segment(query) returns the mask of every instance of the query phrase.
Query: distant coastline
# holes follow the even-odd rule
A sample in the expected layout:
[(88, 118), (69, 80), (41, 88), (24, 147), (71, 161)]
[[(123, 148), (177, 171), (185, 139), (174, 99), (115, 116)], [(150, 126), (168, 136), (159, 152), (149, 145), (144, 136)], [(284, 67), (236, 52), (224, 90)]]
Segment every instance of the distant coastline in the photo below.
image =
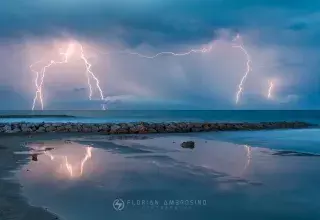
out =
[(44, 115), (36, 114), (34, 115), (0, 115), (0, 119), (4, 119), (21, 118), (76, 118), (76, 116), (66, 115)]

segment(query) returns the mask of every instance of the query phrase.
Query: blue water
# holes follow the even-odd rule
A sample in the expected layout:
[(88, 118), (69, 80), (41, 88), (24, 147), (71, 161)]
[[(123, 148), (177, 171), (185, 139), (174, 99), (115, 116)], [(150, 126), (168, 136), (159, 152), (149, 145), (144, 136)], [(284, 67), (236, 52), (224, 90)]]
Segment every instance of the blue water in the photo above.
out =
[(292, 150), (296, 151), (303, 152), (315, 153), (320, 154), (320, 129), (316, 128), (310, 128), (312, 129), (277, 130), (255, 131), (228, 132), (210, 133), (187, 134), (190, 136), (201, 137), (207, 140), (216, 140), (233, 143), (244, 145), (245, 144), (260, 147), (262, 147), (279, 150)]
[[(36, 143), (29, 143), (29, 147), (38, 151), (47, 147), (53, 147), (51, 155), (41, 154), (36, 161), (31, 161), (19, 170), (16, 176), (22, 185), (23, 194), (32, 205), (47, 208), (66, 220), (145, 219), (191, 220), (196, 219), (207, 219), (232, 220), (236, 219), (257, 220), (282, 219), (299, 220), (320, 220), (320, 192), (317, 188), (320, 184), (320, 157), (304, 156), (280, 156), (272, 154), (281, 149), (300, 149), (306, 152), (320, 152), (319, 129), (302, 129), (300, 130), (277, 130), (271, 131), (204, 133), (157, 135), (150, 135), (148, 139), (140, 140), (135, 139), (110, 141), (106, 136), (69, 137), (67, 143), (62, 140), (54, 141), (40, 141)], [(194, 140), (196, 144), (195, 149), (182, 149), (178, 144), (188, 140)], [(87, 161), (81, 174), (81, 162), (85, 157), (88, 147), (92, 147), (91, 156)], [(125, 204), (121, 211), (117, 211), (113, 205), (117, 198)], [(66, 165), (66, 156), (72, 169), (72, 175)], [(169, 200), (179, 200), (178, 204), (169, 205)], [(198, 201), (197, 205), (190, 205), (190, 201)]]
[[(106, 111), (0, 111), (0, 115), (52, 115), (53, 117), (27, 118), (0, 118), (0, 122), (9, 122), (25, 121), (40, 122), (44, 121), (49, 122), (85, 122), (89, 123), (108, 122), (132, 122), (136, 121), (159, 122), (164, 122), (173, 121), (177, 122), (182, 121), (206, 121), (215, 122), (213, 121), (222, 122), (240, 122), (247, 121), (245, 122), (270, 121), (303, 121), (315, 123), (320, 123), (320, 111), (258, 111), (254, 110), (250, 111), (204, 111), (157, 111), (153, 110), (143, 111), (139, 110), (133, 111), (124, 111), (108, 110)], [(58, 115), (63, 115), (76, 116), (73, 118), (59, 117)], [(54, 117), (54, 114), (58, 116)]]

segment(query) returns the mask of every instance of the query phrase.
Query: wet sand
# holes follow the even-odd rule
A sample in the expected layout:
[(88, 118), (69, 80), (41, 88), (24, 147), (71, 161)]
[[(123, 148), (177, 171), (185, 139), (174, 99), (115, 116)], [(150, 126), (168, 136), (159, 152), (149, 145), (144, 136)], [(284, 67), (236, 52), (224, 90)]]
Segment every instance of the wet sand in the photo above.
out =
[[(62, 219), (44, 208), (36, 207), (31, 206), (28, 202), (27, 199), (22, 196), (21, 191), (22, 186), (17, 181), (12, 178), (13, 172), (29, 162), (32, 158), (31, 155), (25, 154), (17, 154), (14, 152), (23, 152), (27, 151), (25, 144), (29, 142), (36, 142), (48, 140), (61, 140), (66, 141), (70, 138), (74, 138), (88, 136), (95, 136), (91, 135), (78, 133), (79, 134), (70, 134), (66, 133), (62, 134), (49, 133), (47, 134), (36, 134), (32, 135), (24, 134), (11, 134), (1, 135), (0, 140), (1, 140), (0, 149), (0, 220), (55, 220)], [(126, 138), (122, 136), (113, 137), (115, 136), (111, 136), (107, 139)], [(142, 135), (138, 137), (136, 136), (132, 138), (148, 138)]]
[[(255, 184), (261, 179), (269, 193), (278, 192), (283, 193), (277, 197), (263, 197), (266, 203), (262, 200), (255, 201), (251, 199), (247, 201), (252, 209), (250, 214), (261, 215), (258, 219), (272, 219), (271, 214), (267, 211), (273, 211), (274, 216), (282, 217), (295, 216), (299, 220), (308, 213), (313, 213), (313, 216), (305, 217), (302, 219), (314, 219), (315, 216), (320, 214), (312, 212), (315, 205), (309, 201), (310, 191), (304, 192), (303, 190), (296, 195), (289, 190), (296, 190), (295, 185), (291, 186), (290, 184), (297, 183), (300, 188), (304, 190), (300, 185), (300, 180), (312, 180), (316, 183), (318, 179), (312, 175), (318, 171), (308, 169), (318, 169), (316, 157), (298, 154), (294, 159), (286, 154), (292, 155), (293, 151), (283, 151), (279, 152), (274, 155), (272, 151), (266, 153), (268, 158), (272, 158), (273, 163), (263, 160), (265, 153), (261, 154), (255, 155), (255, 151), (244, 151), (246, 147), (235, 149), (226, 147), (222, 142), (218, 150), (212, 149), (210, 140), (200, 139), (186, 134), (177, 136), (173, 139), (171, 135), (112, 135), (114, 136), (88, 134), (79, 133), (75, 134), (65, 133), (45, 133), (28, 135), (16, 134), (1, 136), (0, 155), (0, 220), (38, 220), (63, 219), (54, 215), (44, 208), (37, 208), (30, 205), (23, 192), (29, 190), (25, 184), (23, 189), (18, 181), (14, 182), (8, 178), (13, 177), (12, 171), (22, 168), (24, 173), (34, 173), (44, 178), (46, 175), (52, 178), (52, 172), (38, 173), (33, 169), (33, 165), (44, 168), (38, 164), (43, 161), (39, 155), (39, 162), (30, 163), (31, 155), (13, 153), (19, 151), (24, 152), (30, 150), (26, 148), (24, 144), (39, 143), (48, 142), (61, 141), (67, 144), (73, 141), (87, 146), (93, 144), (100, 156), (105, 149), (104, 143), (108, 141), (108, 150), (112, 152), (112, 158), (119, 154), (119, 149), (127, 158), (131, 157), (135, 158), (142, 157), (138, 161), (151, 160), (155, 161), (152, 166), (159, 167), (168, 165), (168, 161), (159, 160), (164, 158), (162, 154), (171, 154), (172, 159), (188, 163), (186, 171), (194, 177), (193, 179), (187, 178), (183, 182), (193, 189), (195, 185), (193, 181), (200, 181), (201, 178), (196, 178), (201, 174), (207, 178), (206, 172), (200, 172), (204, 169), (209, 170), (213, 167), (224, 173), (231, 174), (226, 176), (226, 180), (223, 179), (225, 175), (214, 172), (214, 179), (219, 177), (220, 181), (211, 182), (204, 186), (212, 190), (216, 188), (214, 184), (219, 182), (225, 191), (231, 190), (228, 187), (234, 182), (239, 182), (239, 187), (245, 187), (249, 184), (250, 195), (257, 195), (260, 185)], [(235, 190), (236, 196), (226, 203), (221, 202), (230, 197), (227, 197), (219, 191), (215, 192), (215, 199), (211, 201), (220, 214), (227, 215), (232, 212), (224, 210), (229, 206), (224, 206), (220, 204), (227, 204), (231, 206), (238, 201), (240, 205), (245, 201), (243, 196), (237, 194), (241, 191)], [(138, 181), (136, 187), (144, 186), (164, 187), (166, 182), (162, 179), (155, 175), (154, 170), (150, 170), (150, 176), (155, 178), (154, 185), (140, 184), (139, 172), (133, 172), (131, 176), (126, 171), (125, 180)], [(182, 154), (175, 152), (180, 150), (179, 143), (186, 140), (195, 140), (198, 144), (192, 152), (192, 154), (184, 150)], [(115, 212), (112, 208), (112, 200), (104, 200), (100, 203), (104, 209), (109, 208), (108, 217), (115, 216), (119, 217), (119, 213)], [(168, 168), (168, 181), (179, 174), (176, 169), (186, 168), (175, 165)], [(253, 182), (230, 178), (235, 176), (244, 175), (255, 174), (257, 178)], [(303, 205), (304, 209), (291, 209), (290, 203), (299, 201)], [(109, 167), (113, 169), (121, 167), (107, 164), (113, 160), (103, 160), (106, 164), (102, 166), (96, 166), (105, 169)], [(68, 206), (73, 203), (68, 203), (67, 197), (63, 196), (58, 202), (65, 202), (69, 210)], [(31, 195), (37, 197), (40, 190), (37, 185)], [(88, 218), (83, 217), (84, 213), (75, 211), (73, 213), (82, 217), (82, 219), (91, 219), (92, 215)], [(202, 165), (203, 169), (198, 170), (192, 170), (192, 165)], [(52, 186), (43, 188), (46, 193), (48, 188), (54, 190), (54, 186), (55, 182), (49, 181)], [(152, 217), (156, 219), (167, 213), (159, 211), (158, 216), (153, 214)], [(233, 153), (238, 153), (245, 160), (237, 160)], [(308, 181), (304, 186), (308, 190), (312, 181)], [(279, 205), (274, 206), (275, 202), (279, 200), (284, 199)], [(130, 215), (122, 215), (123, 219), (129, 219)], [(78, 204), (74, 204), (74, 210), (79, 210)], [(87, 187), (80, 192), (85, 192), (90, 193)], [(299, 171), (302, 176), (297, 179), (296, 176)], [(111, 183), (110, 176), (107, 176), (108, 181), (101, 181)], [(124, 186), (129, 188), (133, 186), (130, 181), (130, 184)], [(262, 195), (267, 195), (265, 191), (259, 191)], [(153, 151), (158, 153), (145, 153), (145, 151)], [(113, 195), (114, 191), (110, 189), (108, 193)], [(199, 212), (194, 212), (195, 216), (199, 217)], [(118, 145), (109, 145), (110, 141)], [(237, 213), (242, 213), (243, 209), (239, 209)], [(300, 201), (301, 196), (307, 199)], [(250, 163), (252, 163), (252, 168), (248, 169)], [(284, 203), (289, 207), (281, 207)], [(182, 180), (177, 177), (179, 184)], [(171, 182), (167, 182), (168, 186), (171, 186)], [(231, 219), (232, 215), (224, 219)], [(44, 201), (49, 201), (47, 196)], [(125, 163), (118, 161), (120, 165)], [(158, 190), (161, 196), (163, 192)], [(209, 209), (209, 213), (215, 212)], [(144, 162), (141, 167), (145, 168)], [(163, 169), (158, 169), (163, 173)], [(33, 177), (30, 174), (26, 176)], [(287, 182), (290, 183), (288, 188)], [(79, 193), (80, 196), (85, 194)], [(187, 215), (191, 214), (190, 210)], [(64, 150), (64, 146), (60, 149)], [(164, 164), (158, 163), (162, 161)], [(31, 171), (26, 170), (27, 167)], [(159, 154), (162, 155), (159, 159)], [(247, 162), (247, 157), (250, 158)], [(51, 158), (44, 158), (48, 160)], [(100, 190), (104, 188), (97, 188)], [(65, 195), (66, 191), (62, 193)], [(127, 166), (133, 168), (133, 166)], [(288, 210), (288, 212), (282, 212)]]
[(27, 150), (26, 149), (23, 144), (27, 141), (38, 141), (40, 137), (42, 139), (62, 138), (57, 135), (44, 135), (31, 137), (27, 135), (23, 135), (11, 135), (1, 136), (0, 155), (0, 220), (50, 220), (59, 219), (57, 216), (49, 212), (43, 208), (35, 207), (29, 205), (27, 200), (21, 194), (21, 185), (12, 179), (10, 178), (13, 176), (12, 171), (16, 170), (31, 159), (30, 155), (22, 154), (15, 154), (14, 152), (23, 151)]

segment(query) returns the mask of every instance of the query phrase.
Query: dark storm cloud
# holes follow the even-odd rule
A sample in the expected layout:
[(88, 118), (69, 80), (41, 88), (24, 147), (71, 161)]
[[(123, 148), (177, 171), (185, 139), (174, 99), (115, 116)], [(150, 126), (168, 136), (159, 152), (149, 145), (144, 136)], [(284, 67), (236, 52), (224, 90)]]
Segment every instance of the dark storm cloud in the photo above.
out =
[(212, 38), (215, 30), (222, 28), (229, 28), (237, 30), (253, 26), (263, 28), (270, 26), (283, 25), (288, 17), (299, 16), (316, 11), (320, 5), (319, 1), (259, 0), (247, 0), (243, 1), (235, 0), (157, 0), (150, 1), (138, 0), (103, 1), (99, 0), (82, 0), (78, 1), (72, 0), (36, 0), (32, 1), (12, 0), (5, 0), (0, 3), (0, 38), (18, 38), (28, 36), (53, 36), (65, 33), (109, 39), (114, 38), (119, 38), (130, 44), (135, 45), (143, 42), (158, 43), (162, 41), (171, 42), (182, 41), (191, 41)]
[[(318, 70), (320, 66), (319, 53), (316, 48), (320, 43), (320, 17), (318, 13), (320, 1), (314, 0), (305, 1), (289, 0), (116, 0), (1, 0), (0, 5), (0, 47), (17, 44), (28, 40), (41, 44), (43, 39), (53, 39), (59, 36), (73, 36), (82, 42), (97, 42), (98, 47), (118, 46), (136, 51), (152, 53), (163, 50), (168, 47), (175, 51), (186, 50), (209, 42), (216, 37), (220, 38), (219, 30), (224, 29), (233, 35), (238, 32), (244, 35), (245, 44), (255, 64), (260, 60), (267, 60), (261, 64), (268, 68), (257, 70), (259, 62), (248, 78), (242, 98), (244, 102), (253, 104), (243, 106), (251, 108), (282, 108), (278, 103), (285, 103), (283, 108), (298, 108), (302, 106), (316, 107), (319, 99), (320, 88), (318, 84), (320, 77)], [(225, 109), (236, 108), (233, 102), (233, 97), (243, 72), (243, 61), (237, 61), (244, 54), (239, 54), (230, 61), (230, 56), (235, 53), (233, 49), (229, 49), (225, 58), (215, 62), (217, 56), (208, 53), (205, 57), (192, 56), (174, 60), (165, 58), (150, 62), (132, 57), (108, 56), (109, 65), (103, 65), (107, 61), (103, 58), (94, 65), (94, 70), (104, 77), (102, 84), (109, 95), (132, 94), (138, 95), (149, 94), (156, 100), (162, 98), (164, 102), (156, 106), (169, 106), (169, 99), (181, 101), (178, 105), (186, 108)], [(6, 51), (0, 50), (0, 62), (3, 72), (0, 76), (1, 83), (16, 83), (16, 78), (25, 79), (25, 85), (32, 81), (26, 76), (29, 60), (21, 70), (22, 65), (17, 65), (17, 55), (22, 50), (9, 47)], [(70, 108), (79, 108), (84, 105), (83, 100), (84, 94), (89, 91), (81, 86), (71, 91), (55, 94), (47, 87), (50, 97), (52, 108), (63, 108), (69, 103)], [(281, 82), (276, 88), (277, 95), (282, 97), (274, 103), (266, 102), (265, 97), (249, 94), (253, 85), (266, 86), (265, 80), (273, 77), (279, 78)], [(24, 102), (25, 97), (13, 89), (5, 89), (2, 100), (12, 95), (12, 102), (30, 106), (32, 97), (28, 97), (28, 103)], [(32, 53), (32, 62), (41, 55)], [(226, 49), (220, 45), (219, 57)], [(57, 84), (57, 90), (62, 90), (63, 86)], [(89, 108), (94, 108), (98, 103), (93, 103)], [(126, 106), (127, 100), (120, 102)], [(59, 98), (64, 100), (59, 105)], [(224, 66), (232, 68), (226, 70)], [(267, 67), (274, 63), (273, 67)]]

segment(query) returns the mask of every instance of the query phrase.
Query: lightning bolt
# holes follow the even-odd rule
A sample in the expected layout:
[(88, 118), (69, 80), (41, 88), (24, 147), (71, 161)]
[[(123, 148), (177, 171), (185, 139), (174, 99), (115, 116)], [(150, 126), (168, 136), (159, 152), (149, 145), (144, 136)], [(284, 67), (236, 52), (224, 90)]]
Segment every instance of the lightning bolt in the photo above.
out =
[[(64, 56), (64, 60), (59, 62), (51, 60), (48, 64), (43, 67), (41, 72), (35, 71), (32, 67), (40, 61), (30, 66), (31, 71), (35, 73), (36, 77), (35, 82), (36, 92), (33, 103), (32, 110), (34, 110), (36, 101), (39, 99), (40, 100), (42, 111), (43, 109), (43, 99), (42, 90), (45, 74), (47, 71), (47, 69), (53, 65), (67, 63), (70, 56), (73, 51), (74, 44), (72, 42), (65, 53), (60, 53), (60, 55)], [(114, 53), (132, 55), (148, 59), (154, 59), (161, 56), (165, 55), (180, 56), (185, 56), (190, 55), (194, 53), (207, 53), (212, 51), (215, 42), (213, 42), (204, 47), (197, 49), (192, 49), (186, 52), (181, 53), (177, 53), (170, 51), (161, 52), (156, 54), (152, 56), (148, 56), (140, 53), (127, 51), (115, 51), (106, 53), (104, 52), (99, 52), (102, 54), (116, 54)], [(106, 101), (102, 90), (100, 86), (100, 82), (91, 69), (92, 65), (89, 60), (85, 55), (84, 51), (84, 47), (78, 42), (77, 43), (80, 47), (81, 51), (80, 56), (83, 61), (85, 65), (86, 71), (87, 81), (89, 89), (89, 100), (92, 100), (93, 92), (93, 87), (91, 83), (91, 79), (95, 80), (95, 85), (99, 92), (100, 98), (102, 101)], [(244, 54), (246, 58), (246, 70), (238, 86), (238, 90), (236, 94), (236, 103), (238, 103), (241, 95), (243, 91), (243, 86), (245, 82), (247, 77), (251, 70), (251, 64), (252, 62), (250, 56), (244, 46), (240, 40), (240, 43), (232, 46), (232, 47), (240, 49)], [(240, 39), (240, 35), (238, 34), (233, 40), (233, 43)], [(102, 104), (102, 109), (104, 110), (106, 109), (105, 104)], [(40, 82), (38, 81), (40, 77)]]
[[(38, 98), (38, 94), (42, 92), (41, 91), (39, 85), (39, 71), (35, 71), (33, 68), (33, 66), (37, 64), (42, 62), (42, 60), (40, 60), (33, 64), (29, 67), (31, 71), (35, 73), (36, 75), (35, 81), (36, 93), (33, 101), (33, 105), (32, 110), (34, 109), (36, 102), (36, 101)], [(41, 99), (42, 101), (42, 98)], [(42, 102), (41, 103), (42, 105)]]
[[(60, 51), (60, 55), (64, 58), (62, 61), (58, 61), (52, 60), (48, 63), (44, 65), (40, 72), (33, 69), (34, 66), (43, 61), (39, 61), (31, 65), (30, 66), (31, 71), (36, 74), (35, 83), (36, 93), (33, 102), (32, 110), (36, 109), (35, 108), (36, 102), (39, 99), (41, 106), (42, 111), (44, 109), (43, 98), (42, 89), (46, 72), (48, 68), (52, 67), (54, 65), (60, 64), (64, 64), (68, 63), (70, 56), (74, 53), (74, 49), (75, 45), (76, 44), (80, 45), (81, 53), (80, 55), (85, 64), (86, 70), (87, 81), (90, 93), (89, 94), (89, 98), (91, 101), (93, 92), (90, 77), (91, 77), (95, 80), (96, 84), (97, 89), (98, 88), (100, 95), (101, 100), (104, 100), (104, 97), (103, 92), (100, 86), (100, 82), (99, 80), (92, 71), (91, 68), (91, 64), (86, 57), (84, 51), (83, 47), (78, 41), (77, 43), (70, 43), (67, 48), (66, 52), (61, 52), (61, 48)], [(102, 107), (105, 111), (105, 106), (103, 103)]]
[(190, 55), (193, 53), (206, 53), (211, 52), (214, 46), (214, 43), (212, 43), (205, 47), (198, 49), (192, 49), (186, 52), (180, 53), (176, 53), (171, 51), (161, 52), (158, 53), (152, 56), (148, 56), (137, 52), (123, 51), (104, 52), (99, 51), (99, 53), (104, 54), (102, 55), (117, 54), (124, 54), (133, 55), (137, 56), (141, 58), (152, 59), (154, 59), (160, 56), (166, 55), (179, 56), (185, 56)]
[[(243, 86), (245, 82), (247, 77), (251, 70), (251, 62), (252, 62), (249, 54), (245, 48), (242, 42), (239, 43), (241, 44), (235, 45), (234, 45), (231, 47), (238, 48), (245, 54), (246, 58), (246, 69), (245, 73), (242, 78), (238, 86), (238, 90), (236, 94), (236, 105), (239, 102), (240, 96), (243, 91)], [(240, 35), (238, 34), (233, 40), (233, 42), (238, 41), (236, 40), (240, 39)]]
[[(90, 76), (94, 79), (96, 83), (96, 87), (98, 88), (100, 95), (101, 100), (104, 100), (104, 97), (102, 89), (101, 89), (99, 80), (92, 71), (91, 68), (92, 65), (90, 64), (88, 60), (84, 54), (84, 50), (82, 45), (80, 43), (81, 54), (81, 58), (84, 62), (86, 67), (86, 72), (88, 80), (89, 90), (90, 90), (89, 97), (90, 101), (92, 98), (92, 88), (89, 75)], [(102, 107), (104, 111), (105, 109), (105, 105), (103, 103)]]
[[(212, 51), (214, 44), (215, 43), (210, 43), (209, 46), (201, 48), (202, 49), (192, 49), (186, 52), (182, 53), (176, 53), (171, 51), (163, 52), (158, 53), (152, 56), (148, 56), (140, 53), (134, 52), (123, 51), (109, 52), (108, 53), (100, 52), (100, 53), (105, 55), (114, 53), (123, 54), (135, 55), (142, 58), (153, 59), (163, 55), (182, 56), (186, 56), (191, 54), (194, 53), (207, 53)], [(252, 62), (249, 54), (245, 48), (242, 42), (239, 43), (241, 44), (234, 45), (231, 47), (238, 48), (244, 53), (244, 54), (246, 58), (246, 70), (238, 86), (238, 90), (236, 94), (236, 104), (239, 102), (241, 94), (243, 91), (243, 86), (245, 82), (248, 75), (252, 69), (251, 68), (251, 64)], [(235, 42), (240, 39), (241, 41), (241, 37), (238, 33), (237, 36), (231, 41)]]
[(269, 81), (269, 85), (268, 94), (268, 99), (272, 98), (272, 93), (273, 87), (274, 85), (272, 81)]
[(64, 64), (68, 62), (69, 57), (73, 52), (74, 48), (74, 44), (70, 43), (68, 47), (66, 52), (60, 52), (60, 55), (64, 56), (64, 59), (61, 61), (56, 61), (52, 60), (47, 64), (43, 67), (40, 73), (40, 84), (39, 81), (39, 72), (34, 70), (33, 69), (32, 67), (36, 64), (42, 62), (40, 61), (36, 62), (36, 63), (31, 65), (30, 68), (32, 71), (36, 73), (35, 85), (36, 87), (36, 94), (34, 98), (32, 109), (33, 110), (34, 110), (36, 102), (36, 101), (39, 97), (40, 100), (42, 111), (44, 107), (43, 101), (42, 88), (44, 80), (45, 75), (48, 68), (54, 65), (60, 64)]

